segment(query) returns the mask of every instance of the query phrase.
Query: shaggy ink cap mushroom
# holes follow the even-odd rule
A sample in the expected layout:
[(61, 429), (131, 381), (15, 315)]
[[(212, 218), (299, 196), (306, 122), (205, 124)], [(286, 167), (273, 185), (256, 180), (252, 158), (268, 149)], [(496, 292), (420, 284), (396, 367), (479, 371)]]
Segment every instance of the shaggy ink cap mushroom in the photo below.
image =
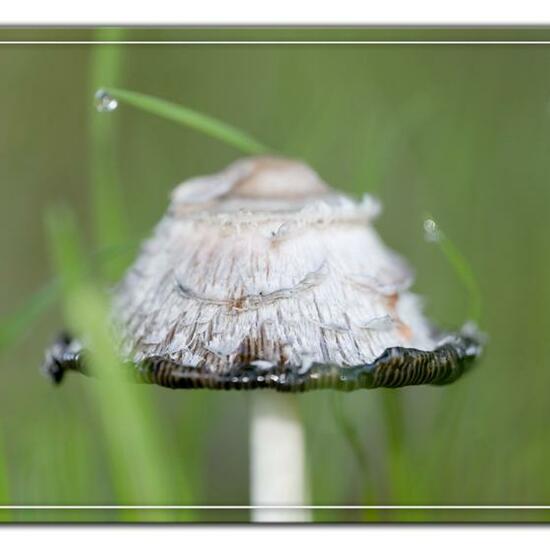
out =
[[(328, 186), (311, 168), (302, 162), (274, 157), (255, 157), (239, 160), (217, 174), (191, 179), (175, 188), (168, 211), (114, 293), (112, 317), (118, 334), (120, 356), (140, 381), (175, 388), (244, 389), (269, 388), (290, 393), (322, 388), (345, 390), (425, 384), (446, 384), (458, 379), (482, 350), (476, 330), (467, 326), (457, 333), (440, 332), (424, 317), (419, 300), (409, 289), (413, 278), (407, 263), (383, 244), (372, 224), (381, 207), (368, 195), (360, 202)], [(66, 370), (86, 371), (85, 352), (77, 341), (63, 335), (47, 353), (45, 368), (58, 383)]]

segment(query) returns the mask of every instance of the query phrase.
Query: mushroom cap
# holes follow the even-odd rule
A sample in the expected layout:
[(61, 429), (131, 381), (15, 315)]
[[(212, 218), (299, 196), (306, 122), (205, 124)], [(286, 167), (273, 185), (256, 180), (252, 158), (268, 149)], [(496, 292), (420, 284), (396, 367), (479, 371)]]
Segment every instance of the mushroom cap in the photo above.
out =
[(253, 157), (237, 161), (219, 173), (187, 180), (174, 190), (168, 211), (115, 292), (113, 316), (121, 339), (121, 353), (127, 361), (137, 366), (143, 380), (175, 387), (255, 387), (268, 378), (302, 381), (301, 389), (308, 389), (308, 377), (318, 375), (319, 366), (330, 365), (335, 378), (369, 364), (374, 369), (395, 348), (437, 365), (439, 350), (454, 338), (451, 350), (458, 358), (478, 355), (475, 339), (466, 342), (460, 335), (450, 336), (436, 332), (424, 316), (418, 298), (409, 291), (413, 276), (405, 261), (385, 246), (371, 224), (381, 209), (377, 201), (366, 195), (360, 202), (330, 187), (305, 163), (276, 157)]

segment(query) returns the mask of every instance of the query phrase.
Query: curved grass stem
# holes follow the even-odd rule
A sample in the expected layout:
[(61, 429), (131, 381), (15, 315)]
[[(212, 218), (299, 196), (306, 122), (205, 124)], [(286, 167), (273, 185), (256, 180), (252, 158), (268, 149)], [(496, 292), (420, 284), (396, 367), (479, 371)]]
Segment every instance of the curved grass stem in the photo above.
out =
[[(129, 222), (122, 192), (117, 164), (116, 129), (117, 117), (101, 116), (90, 107), (89, 129), (90, 135), (90, 187), (94, 238), (98, 249), (121, 245), (129, 240)], [(93, 91), (101, 85), (120, 85), (123, 63), (123, 45), (99, 45), (94, 48), (91, 55), (89, 85)], [(108, 265), (101, 266), (101, 274), (109, 281), (114, 281), (118, 279), (126, 267), (127, 258), (122, 255)], [(124, 38), (125, 29), (101, 29), (96, 32), (97, 40), (117, 41)]]
[(125, 103), (133, 107), (199, 131), (237, 148), (246, 154), (260, 154), (268, 152), (269, 148), (245, 132), (237, 128), (212, 117), (178, 104), (145, 94), (123, 89), (107, 87), (101, 90), (121, 103)]
[(476, 323), (480, 323), (482, 312), (482, 296), (479, 284), (470, 263), (461, 251), (440, 227), (431, 215), (425, 216), (424, 226), (427, 240), (436, 244), (441, 251), (456, 275), (463, 285), (467, 293), (468, 301), (468, 317)]
[[(190, 497), (184, 476), (178, 475), (178, 484), (174, 484), (174, 477), (166, 459), (166, 452), (161, 423), (157, 419), (151, 399), (134, 384), (128, 383), (126, 370), (121, 367), (119, 358), (114, 346), (107, 297), (93, 281), (89, 275), (90, 271), (79, 241), (79, 235), (75, 219), (70, 210), (66, 209), (49, 210), (47, 225), (54, 264), (62, 284), (64, 312), (68, 327), (72, 333), (86, 341), (90, 350), (90, 366), (102, 383), (89, 385), (102, 422), (108, 446), (113, 483), (120, 504), (165, 504), (181, 498), (189, 503)], [(145, 512), (141, 515), (137, 512), (125, 512), (123, 520), (146, 520), (151, 517)], [(194, 516), (190, 511), (185, 519), (190, 519)]]

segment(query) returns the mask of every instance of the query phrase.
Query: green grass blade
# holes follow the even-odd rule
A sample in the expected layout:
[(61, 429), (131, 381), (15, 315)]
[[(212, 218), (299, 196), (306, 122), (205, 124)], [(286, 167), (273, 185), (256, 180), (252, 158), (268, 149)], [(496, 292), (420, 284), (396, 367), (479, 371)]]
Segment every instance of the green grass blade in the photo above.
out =
[(368, 469), (368, 458), (361, 438), (356, 426), (346, 413), (343, 401), (343, 396), (338, 393), (334, 393), (332, 397), (332, 403), (333, 415), (336, 422), (363, 474), (366, 476)]
[(221, 141), (233, 146), (247, 154), (260, 154), (268, 152), (269, 148), (243, 131), (209, 116), (180, 105), (155, 97), (132, 91), (108, 87), (101, 90), (121, 103), (125, 103), (131, 106), (202, 132)]
[(403, 446), (405, 435), (405, 413), (401, 395), (393, 390), (384, 389), (379, 393), (382, 400), (382, 411), (384, 420), (386, 436), (386, 456), (388, 477), (387, 490), (391, 497), (393, 502), (399, 503), (402, 496), (401, 492), (404, 484), (403, 482), (406, 477), (405, 466), (403, 454)]
[(60, 286), (58, 281), (52, 280), (35, 293), (18, 309), (13, 313), (4, 317), (0, 321), (0, 354), (4, 352), (17, 343), (34, 322), (52, 306), (58, 298), (60, 294)]
[[(71, 212), (64, 209), (49, 212), (47, 223), (54, 264), (63, 284), (64, 311), (68, 327), (72, 332), (85, 340), (89, 349), (90, 370), (98, 380), (90, 380), (87, 386), (92, 393), (101, 418), (111, 465), (111, 475), (119, 504), (166, 504), (179, 501), (191, 502), (189, 490), (182, 472), (174, 472), (165, 462), (165, 444), (162, 438), (162, 430), (151, 401), (138, 385), (130, 383), (127, 370), (122, 366), (113, 345), (112, 325), (109, 321), (109, 307), (107, 297), (92, 281), (80, 245), (76, 222)], [(125, 512), (123, 519), (151, 519), (150, 512)], [(167, 512), (162, 519), (171, 519)]]
[(439, 225), (432, 216), (425, 216), (424, 228), (426, 240), (435, 243), (442, 252), (466, 290), (468, 297), (468, 314), (470, 319), (478, 323), (480, 322), (482, 313), (482, 294), (477, 279), (469, 262), (457, 247), (441, 229)]
[(47, 209), (46, 220), (47, 231), (53, 264), (61, 282), (64, 295), (90, 278), (90, 266), (79, 240), (76, 218), (72, 210), (67, 205), (58, 205), (54, 208)]
[[(57, 302), (61, 295), (61, 285), (59, 280), (53, 279), (46, 283), (11, 314), (5, 315), (0, 319), (0, 354), (5, 352), (15, 345), (38, 319), (51, 307)], [(133, 253), (141, 241), (137, 239), (124, 244), (112, 245), (101, 250), (93, 255), (97, 259), (99, 267), (109, 267), (112, 262), (118, 261), (121, 254)]]
[(480, 322), (482, 311), (482, 303), (481, 292), (477, 280), (471, 267), (465, 257), (451, 240), (445, 237), (441, 243), (441, 248), (444, 254), (464, 285), (469, 295), (469, 305), (468, 309), (470, 318), (476, 322)]
[[(92, 215), (95, 241), (98, 249), (108, 248), (127, 242), (129, 235), (129, 224), (117, 167), (116, 142), (117, 118), (100, 113), (89, 106), (90, 154), (90, 175)], [(90, 65), (90, 89), (94, 92), (100, 85), (116, 86), (120, 84), (122, 64), (122, 47), (118, 45), (96, 45), (92, 50)], [(116, 280), (127, 266), (127, 258), (121, 255), (117, 260), (101, 268), (102, 275), (108, 280)], [(99, 41), (115, 41), (124, 39), (124, 29), (98, 29), (95, 34), (95, 39)]]

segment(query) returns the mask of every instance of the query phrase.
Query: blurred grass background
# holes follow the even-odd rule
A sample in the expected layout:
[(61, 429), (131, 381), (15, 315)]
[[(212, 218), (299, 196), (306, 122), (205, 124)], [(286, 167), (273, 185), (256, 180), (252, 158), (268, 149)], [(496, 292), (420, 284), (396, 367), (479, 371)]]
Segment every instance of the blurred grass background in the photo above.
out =
[[(235, 149), (169, 122), (121, 105), (113, 114), (95, 113), (92, 96), (99, 85), (115, 85), (175, 101), (240, 127), (282, 152), (308, 161), (333, 185), (357, 195), (370, 191), (381, 198), (385, 210), (377, 225), (385, 241), (409, 260), (417, 272), (416, 291), (425, 297), (427, 314), (440, 324), (455, 328), (467, 318), (467, 295), (438, 248), (423, 241), (422, 221), (429, 211), (471, 263), (480, 285), (484, 303), (482, 327), (491, 337), (481, 367), (455, 385), (442, 388), (421, 387), (337, 395), (325, 390), (300, 396), (306, 427), (312, 504), (550, 504), (550, 473), (548, 334), (550, 330), (550, 259), (547, 250), (550, 154), (550, 46), (501, 45), (191, 45), (0, 45), (0, 199), (1, 231), (0, 314), (4, 320), (55, 275), (43, 221), (49, 206), (63, 201), (74, 209), (90, 255), (105, 246), (138, 243), (163, 215), (171, 188), (190, 176), (214, 172), (241, 155)], [(0, 501), (13, 504), (147, 504), (133, 460), (122, 473), (113, 466), (113, 455), (140, 442), (122, 429), (132, 407), (121, 407), (117, 442), (109, 439), (94, 381), (72, 375), (57, 389), (38, 374), (43, 352), (65, 322), (59, 304), (26, 329), (16, 344), (0, 354)], [(133, 403), (145, 403), (159, 469), (168, 480), (154, 497), (168, 504), (248, 504), (248, 394), (236, 392), (176, 391), (147, 386), (133, 388)], [(124, 39), (500, 39), (550, 39), (545, 30), (245, 30), (135, 30), (124, 30)], [(366, 511), (317, 511), (316, 521), (549, 520), (548, 512)], [(0, 521), (113, 521), (130, 519), (226, 521), (247, 519), (247, 512), (151, 513), (132, 518), (115, 511), (0, 511)], [(1, 30), (1, 39), (92, 40), (93, 30), (34, 30)], [(100, 276), (111, 281), (121, 268), (119, 255)], [(120, 491), (120, 477), (127, 477), (134, 486)]]

